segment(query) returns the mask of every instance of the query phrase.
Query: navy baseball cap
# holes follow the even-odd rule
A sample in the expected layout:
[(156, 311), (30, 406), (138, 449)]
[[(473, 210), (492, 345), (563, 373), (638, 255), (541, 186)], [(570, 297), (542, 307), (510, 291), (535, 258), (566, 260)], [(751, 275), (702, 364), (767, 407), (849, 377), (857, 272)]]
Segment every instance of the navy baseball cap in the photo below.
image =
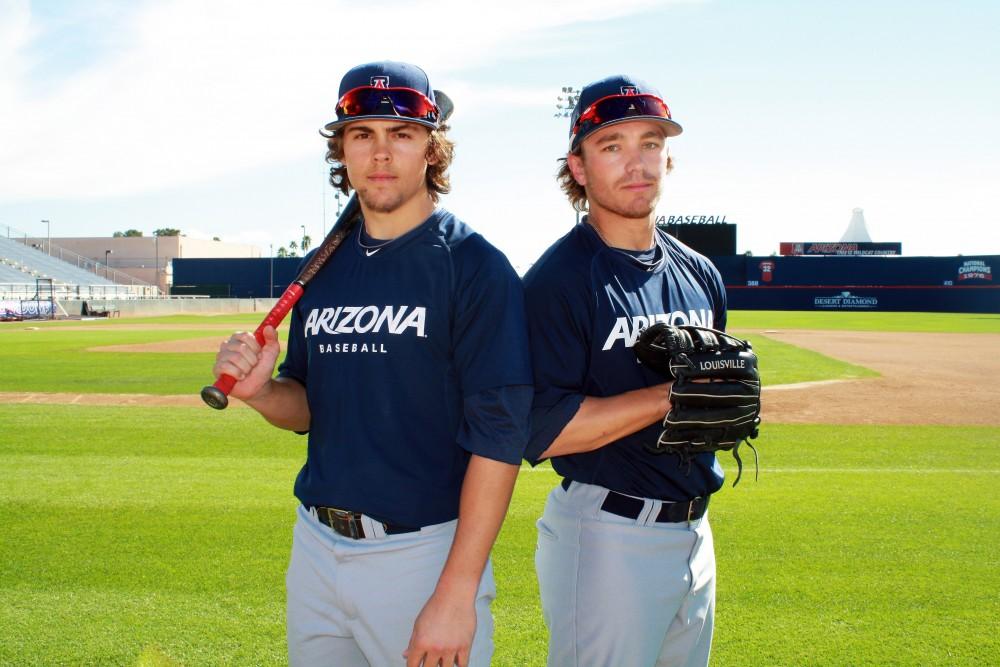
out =
[(659, 92), (641, 80), (624, 75), (615, 75), (589, 84), (583, 88), (571, 115), (570, 136), (570, 152), (576, 150), (586, 136), (600, 128), (623, 122), (637, 120), (652, 120), (664, 123), (666, 137), (679, 135), (683, 128), (671, 118), (670, 111)]
[(357, 66), (348, 71), (340, 81), (339, 98), (336, 108), (337, 119), (325, 125), (323, 129), (333, 132), (345, 124), (361, 118), (372, 119), (403, 120), (420, 124), (435, 129), (449, 117), (454, 107), (450, 99), (443, 93), (432, 88), (425, 70), (411, 64), (392, 61), (380, 61)]

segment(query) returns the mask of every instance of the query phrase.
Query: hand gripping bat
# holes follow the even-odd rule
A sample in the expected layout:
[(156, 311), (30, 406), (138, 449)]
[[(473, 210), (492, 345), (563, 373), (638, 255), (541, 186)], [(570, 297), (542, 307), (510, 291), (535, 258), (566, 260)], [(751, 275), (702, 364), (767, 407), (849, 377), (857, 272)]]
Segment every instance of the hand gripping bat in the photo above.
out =
[[(314, 276), (350, 233), (361, 214), (356, 192), (351, 197), (334, 226), (308, 263), (281, 296), (275, 305), (255, 331), (254, 335), (259, 345), (264, 346), (263, 330), (268, 326), (277, 327), (301, 296), (307, 283)], [(228, 395), (237, 382), (236, 378), (224, 373), (214, 384), (203, 388), (201, 392), (202, 399), (210, 406), (221, 410), (228, 406)], [(441, 91), (435, 90), (434, 94), (440, 113), (439, 123), (443, 125), (453, 113), (454, 105), (450, 98)]]
[[(360, 208), (356, 192), (350, 198), (335, 224), (307, 264), (302, 269), (293, 282), (287, 287), (274, 306), (254, 332), (254, 336), (259, 345), (263, 346), (265, 342), (263, 334), (264, 329), (269, 326), (277, 327), (303, 294), (305, 287), (351, 232), (360, 216)], [(213, 385), (206, 386), (201, 391), (201, 397), (210, 407), (221, 410), (228, 406), (228, 396), (238, 379), (223, 373)]]

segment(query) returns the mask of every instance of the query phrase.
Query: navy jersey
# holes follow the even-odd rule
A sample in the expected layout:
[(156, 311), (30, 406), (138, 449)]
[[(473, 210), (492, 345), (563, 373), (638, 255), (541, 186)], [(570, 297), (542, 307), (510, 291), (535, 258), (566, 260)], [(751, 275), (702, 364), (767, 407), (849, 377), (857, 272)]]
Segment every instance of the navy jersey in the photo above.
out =
[(362, 512), (383, 521), (417, 527), (456, 519), (460, 492), (470, 453), (513, 464), (520, 462), (528, 436), (527, 420), (531, 401), (531, 377), (522, 284), (503, 255), (453, 215), (438, 208), (423, 224), (374, 251), (359, 244), (362, 224), (314, 277), (292, 314), (287, 353), (278, 373), (304, 384), (311, 414), (307, 459), (296, 480), (295, 493), (303, 504), (329, 506)]
[[(531, 436), (525, 458), (534, 465), (575, 414), (586, 396), (605, 397), (666, 382), (665, 378), (639, 364), (631, 349), (641, 329), (655, 322), (699, 325), (721, 329), (726, 325), (725, 291), (718, 270), (705, 258), (657, 229), (654, 253), (632, 253), (608, 247), (589, 224), (579, 224), (550, 248), (524, 277), (535, 383)], [(551, 458), (554, 469), (563, 476), (582, 483), (596, 484), (629, 495), (675, 501), (706, 495), (720, 489), (724, 473), (712, 453), (696, 456), (689, 472), (675, 455), (649, 453), (643, 445), (655, 443), (663, 426), (657, 423), (590, 452)]]

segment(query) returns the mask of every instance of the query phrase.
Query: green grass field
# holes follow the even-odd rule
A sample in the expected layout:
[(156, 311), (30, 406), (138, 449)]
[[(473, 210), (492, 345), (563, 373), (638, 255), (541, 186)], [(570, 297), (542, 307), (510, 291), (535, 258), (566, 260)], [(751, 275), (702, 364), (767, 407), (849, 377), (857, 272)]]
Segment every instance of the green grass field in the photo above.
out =
[[(290, 487), (304, 456), (304, 438), (271, 428), (250, 410), (0, 404), (0, 665), (267, 665), (284, 663), (284, 582), (295, 502)], [(719, 573), (714, 665), (984, 665), (1000, 663), (996, 621), (1000, 616), (1000, 446), (1000, 427), (809, 426), (765, 424), (756, 444), (761, 454), (760, 480), (754, 483), (752, 464), (738, 487), (722, 489), (711, 505)], [(31, 391), (186, 393), (203, 385), (211, 355), (84, 353), (90, 346), (210, 335), (193, 320), (191, 330), (143, 332), (0, 328), (0, 391), (26, 391), (25, 382), (40, 375)], [(534, 523), (557, 477), (546, 466), (522, 471), (510, 513), (493, 555), (499, 593), (494, 609), (497, 627), (495, 665), (544, 665), (545, 637), (533, 569)], [(808, 364), (815, 378), (855, 376), (866, 372), (762, 337), (753, 338), (773, 382), (801, 381), (791, 373), (796, 364)], [(952, 330), (964, 330), (976, 315), (951, 319)], [(788, 324), (740, 323), (732, 327), (791, 328)], [(231, 318), (225, 323), (252, 326), (252, 318)], [(902, 317), (890, 330), (913, 330)], [(141, 371), (133, 383), (114, 376)], [(722, 461), (731, 472), (736, 466), (726, 454)]]
[[(141, 655), (166, 657), (178, 664), (280, 664), (283, 660), (283, 586), (294, 503), (289, 487), (304, 454), (300, 437), (266, 428), (250, 410), (211, 413), (195, 408), (154, 409), (0, 405), (6, 435), (0, 451), (4, 482), (0, 495), (1, 561), (0, 664), (136, 664)], [(997, 428), (841, 427), (768, 425), (758, 444), (763, 458), (759, 483), (750, 476), (718, 494), (712, 512), (720, 570), (715, 658), (719, 665), (989, 664), (1000, 651), (993, 622), (998, 616), (1000, 505), (995, 489), (1000, 470)], [(541, 665), (545, 639), (533, 571), (534, 523), (556, 478), (549, 469), (522, 472), (512, 510), (496, 549), (498, 665)]]
[[(728, 322), (729, 328), (779, 328), (878, 331), (1000, 333), (1000, 314), (883, 312), (729, 311)], [(33, 326), (47, 328), (78, 327), (83, 326), (104, 327), (129, 326), (139, 324), (193, 325), (193, 329), (206, 325), (232, 324), (235, 328), (253, 329), (263, 317), (263, 313), (248, 314), (200, 315), (179, 315), (151, 318), (100, 319), (84, 321), (44, 321), (10, 324), (14, 328)]]
[(867, 331), (945, 332), (966, 333), (1000, 333), (1000, 315), (994, 314), (875, 312), (823, 312), (801, 311), (730, 311), (728, 319), (728, 328), (813, 329)]
[[(209, 380), (214, 353), (124, 352), (90, 351), (96, 347), (210, 337), (215, 336), (221, 341), (229, 335), (224, 330), (197, 328), (207, 322), (216, 325), (219, 318), (202, 318), (200, 322), (187, 317), (162, 318), (173, 327), (192, 327), (179, 329), (134, 330), (119, 324), (123, 320), (114, 320), (110, 330), (104, 322), (91, 324), (84, 330), (67, 330), (64, 323), (0, 327), (0, 391), (96, 393), (141, 393), (161, 395), (196, 394)], [(764, 385), (838, 378), (849, 379), (876, 375), (872, 371), (762, 336), (749, 335), (759, 356), (769, 361), (761, 367)], [(230, 316), (223, 323), (251, 329), (254, 323), (246, 316)], [(135, 325), (141, 321), (125, 319), (125, 325)]]

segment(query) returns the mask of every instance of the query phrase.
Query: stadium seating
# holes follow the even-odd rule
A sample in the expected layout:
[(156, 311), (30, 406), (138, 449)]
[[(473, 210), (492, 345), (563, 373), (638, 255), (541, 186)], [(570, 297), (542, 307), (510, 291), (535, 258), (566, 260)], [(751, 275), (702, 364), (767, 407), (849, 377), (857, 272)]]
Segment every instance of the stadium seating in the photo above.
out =
[[(43, 252), (8, 238), (0, 237), (0, 260), (6, 260), (7, 268), (17, 272), (17, 277), (3, 278), (0, 282), (33, 282), (35, 278), (50, 278), (60, 283), (87, 285), (114, 285), (115, 283), (90, 271), (52, 257)], [(3, 276), (13, 276), (9, 272), (4, 271)]]
[(0, 260), (0, 283), (26, 283), (34, 280), (33, 276), (5, 263)]

